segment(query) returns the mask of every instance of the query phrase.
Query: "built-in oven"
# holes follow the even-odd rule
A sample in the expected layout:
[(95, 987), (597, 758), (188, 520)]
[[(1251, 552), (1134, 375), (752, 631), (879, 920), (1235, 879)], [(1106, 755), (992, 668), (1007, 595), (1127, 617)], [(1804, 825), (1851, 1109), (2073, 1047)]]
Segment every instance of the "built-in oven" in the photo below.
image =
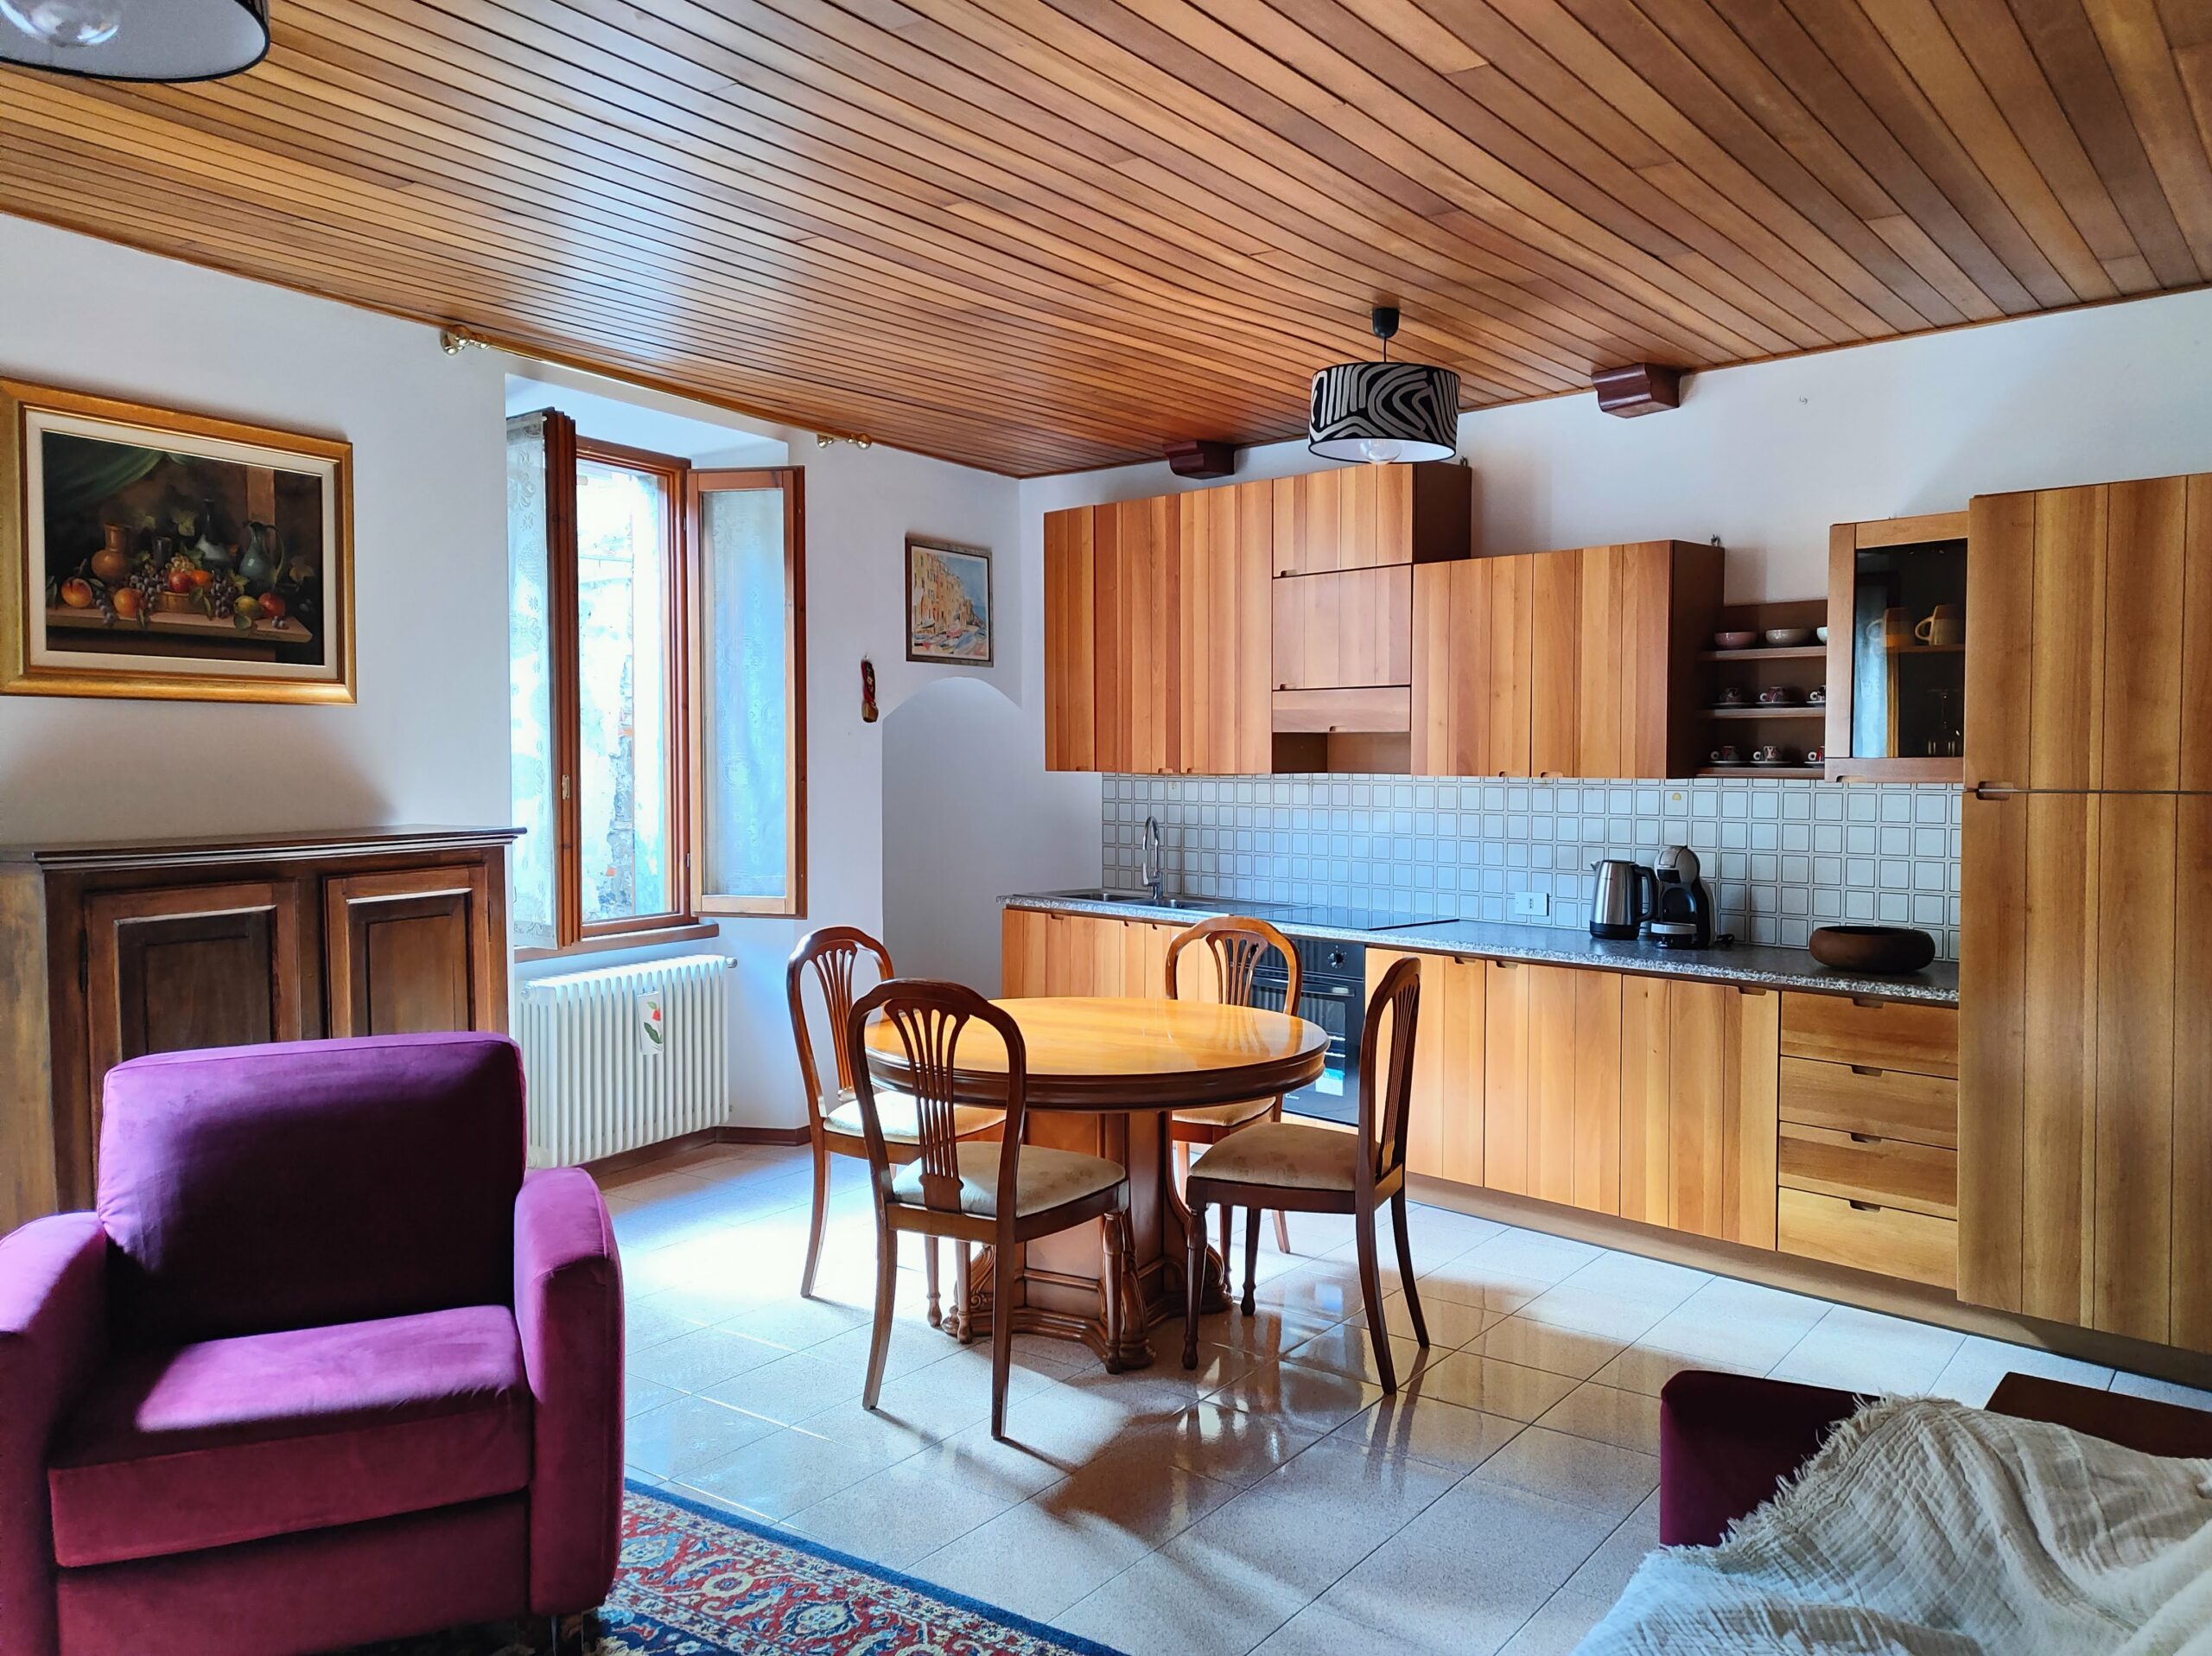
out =
[[(1300, 964), (1301, 987), (1295, 1013), (1319, 1026), (1329, 1036), (1325, 1069), (1318, 1080), (1285, 1096), (1285, 1113), (1354, 1125), (1357, 1121), (1360, 1048), (1364, 1020), (1365, 971), (1363, 949), (1357, 945), (1300, 939), (1295, 943)], [(1284, 1010), (1288, 973), (1274, 952), (1269, 951), (1255, 973), (1255, 1003), (1269, 1010)]]

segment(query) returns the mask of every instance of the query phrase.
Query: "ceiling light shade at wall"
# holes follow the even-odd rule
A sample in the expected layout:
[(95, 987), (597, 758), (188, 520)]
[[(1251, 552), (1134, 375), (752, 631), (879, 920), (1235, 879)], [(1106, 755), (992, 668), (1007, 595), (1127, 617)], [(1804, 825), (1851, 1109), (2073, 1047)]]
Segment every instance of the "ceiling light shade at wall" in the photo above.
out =
[(1384, 360), (1340, 363), (1318, 372), (1313, 381), (1308, 443), (1311, 453), (1333, 460), (1382, 463), (1446, 460), (1455, 456), (1460, 379), (1456, 373), (1437, 366), (1388, 360), (1388, 342), (1398, 329), (1399, 311), (1381, 306), (1372, 312), (1373, 332), (1384, 342)]
[(0, 0), (0, 61), (61, 73), (118, 80), (179, 82), (219, 78), (250, 68), (265, 55), (270, 43), (267, 0)]

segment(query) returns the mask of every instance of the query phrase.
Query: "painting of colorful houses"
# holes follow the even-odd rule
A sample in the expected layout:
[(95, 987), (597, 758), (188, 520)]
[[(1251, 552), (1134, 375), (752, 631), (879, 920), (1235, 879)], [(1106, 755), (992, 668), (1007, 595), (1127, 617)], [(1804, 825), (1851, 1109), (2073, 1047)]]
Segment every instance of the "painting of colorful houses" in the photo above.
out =
[(906, 543), (906, 586), (908, 623), (907, 660), (992, 666), (994, 652), (991, 607), (991, 555), (988, 551), (908, 537)]

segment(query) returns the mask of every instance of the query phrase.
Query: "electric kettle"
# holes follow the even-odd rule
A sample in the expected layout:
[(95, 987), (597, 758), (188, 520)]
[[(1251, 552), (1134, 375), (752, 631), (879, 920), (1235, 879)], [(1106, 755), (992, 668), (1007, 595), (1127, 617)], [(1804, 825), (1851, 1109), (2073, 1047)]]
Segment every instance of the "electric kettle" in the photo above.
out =
[(1607, 859), (1592, 864), (1597, 877), (1590, 915), (1589, 931), (1595, 939), (1634, 940), (1638, 935), (1642, 925), (1655, 914), (1658, 896), (1656, 878), (1650, 869), (1629, 859)]

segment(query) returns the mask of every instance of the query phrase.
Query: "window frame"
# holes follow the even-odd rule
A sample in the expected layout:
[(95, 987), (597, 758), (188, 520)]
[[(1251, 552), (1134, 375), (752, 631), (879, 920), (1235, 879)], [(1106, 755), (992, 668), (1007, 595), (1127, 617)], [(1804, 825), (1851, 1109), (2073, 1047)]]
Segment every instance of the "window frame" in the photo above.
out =
[[(720, 918), (803, 917), (807, 911), (807, 757), (804, 468), (796, 467), (699, 468), (680, 457), (584, 436), (569, 416), (543, 410), (549, 701), (553, 765), (554, 945), (516, 948), (517, 960), (531, 960), (713, 936)], [(668, 590), (664, 727), (669, 734), (666, 863), (672, 907), (658, 913), (588, 922), (584, 920), (581, 859), (581, 590), (577, 496), (582, 463), (594, 462), (654, 475), (664, 501), (662, 551)], [(785, 880), (784, 894), (772, 897), (709, 892), (698, 847), (703, 844), (704, 674), (712, 664), (698, 598), (705, 590), (702, 496), (716, 491), (780, 489), (784, 506)]]
[[(693, 468), (689, 476), (685, 519), (690, 535), (692, 583), (687, 589), (687, 610), (692, 634), (685, 727), (690, 748), (686, 770), (692, 778), (704, 774), (704, 720), (696, 710), (709, 704), (703, 679), (713, 656), (699, 635), (703, 606), (688, 602), (691, 595), (706, 591), (702, 498), (705, 494), (779, 488), (783, 496), (784, 557), (785, 825), (785, 889), (780, 896), (766, 897), (708, 891), (703, 857), (690, 857), (690, 904), (698, 917), (804, 917), (807, 912), (807, 763), (804, 494), (803, 468)], [(694, 791), (688, 828), (691, 846), (704, 845), (704, 794)]]

